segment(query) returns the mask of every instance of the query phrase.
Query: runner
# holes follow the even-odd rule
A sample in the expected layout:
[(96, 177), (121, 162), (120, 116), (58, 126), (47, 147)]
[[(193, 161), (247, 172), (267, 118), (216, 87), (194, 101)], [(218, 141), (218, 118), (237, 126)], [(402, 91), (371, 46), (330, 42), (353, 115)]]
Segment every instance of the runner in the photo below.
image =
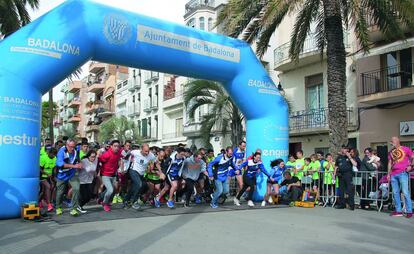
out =
[(44, 146), (42, 146), (40, 152), (40, 156), (46, 155), (47, 156), (46, 146), (47, 147), (51, 147), (52, 145), (51, 140), (50, 138), (46, 138), (44, 141)]
[(126, 194), (127, 190), (127, 176), (128, 172), (132, 165), (131, 159), (132, 161), (131, 150), (131, 141), (127, 140), (124, 144), (122, 150), (122, 158), (123, 166), (118, 168), (117, 177), (117, 182), (115, 190), (115, 194), (112, 201), (113, 204), (118, 203), (123, 203), (123, 198)]
[[(236, 167), (239, 167), (246, 159), (246, 143), (245, 141), (241, 141), (239, 144), (239, 146), (234, 149), (233, 154), (233, 162)], [(230, 169), (229, 172), (229, 178), (231, 178), (235, 176), (238, 184), (238, 191), (240, 191), (242, 189), (243, 185), (243, 179), (242, 172), (241, 170), (236, 171), (238, 172), (237, 174), (235, 169)]]
[(266, 206), (266, 202), (272, 203), (274, 201), (273, 200), (272, 196), (276, 196), (279, 195), (279, 191), (280, 185), (283, 179), (283, 174), (286, 169), (284, 162), (282, 159), (276, 159), (278, 160), (273, 160), (270, 165), (271, 167), (270, 174), (273, 181), (269, 178), (267, 180), (267, 189), (266, 194), (263, 201), (261, 205), (262, 207)]
[(296, 167), (296, 160), (294, 156), (293, 155), (289, 155), (288, 161), (286, 163), (286, 169), (291, 171), (293, 172)]
[(240, 198), (249, 187), (251, 188), (247, 197), (248, 205), (250, 207), (254, 207), (254, 204), (252, 200), (256, 185), (256, 175), (259, 171), (264, 173), (270, 180), (271, 182), (275, 181), (269, 174), (265, 168), (261, 160), (261, 154), (256, 152), (253, 157), (253, 158), (246, 161), (240, 165), (236, 170), (240, 170), (244, 167), (247, 167), (243, 175), (243, 187), (234, 199), (234, 203), (236, 206), (240, 206)]
[(174, 208), (174, 193), (177, 191), (179, 183), (182, 170), (183, 163), (185, 158), (186, 151), (183, 147), (178, 147), (175, 156), (174, 156), (170, 165), (166, 173), (166, 180), (164, 188), (162, 190), (158, 196), (154, 199), (156, 206), (159, 206), (160, 202), (160, 197), (164, 196), (169, 190), (169, 197), (167, 202), (167, 206), (170, 208)]
[(94, 188), (93, 181), (96, 175), (97, 166), (98, 162), (97, 155), (96, 151), (90, 149), (81, 161), (82, 165), (82, 169), (79, 171), (80, 189), (80, 197), (79, 204), (77, 210), (81, 213), (86, 213), (87, 211), (83, 209), (84, 205), (88, 203), (92, 199), (94, 192)]
[[(148, 190), (146, 194), (144, 196), (144, 203), (149, 199), (152, 194), (153, 199), (154, 198), (161, 192), (161, 184), (165, 179), (165, 175), (162, 171), (161, 166), (161, 164), (165, 157), (165, 151), (161, 148), (157, 155), (156, 160), (155, 162), (149, 162), (148, 168), (146, 173), (145, 174), (145, 178), (148, 186)], [(158, 208), (159, 208), (159, 204), (157, 204), (154, 200), (154, 206)]]
[(150, 152), (150, 148), (148, 144), (143, 144), (140, 150), (134, 150), (130, 152), (133, 157), (133, 165), (132, 170), (130, 170), (129, 174), (131, 181), (131, 186), (124, 200), (124, 208), (128, 208), (132, 206), (133, 209), (138, 210), (140, 207), (138, 200), (139, 195), (141, 190), (147, 184), (144, 180), (144, 175), (148, 167), (149, 162), (155, 162), (156, 158), (153, 153)]
[(215, 157), (214, 154), (214, 150), (212, 149), (208, 149), (207, 154), (207, 160), (206, 164), (208, 165), (211, 161), (213, 161)]
[(57, 150), (51, 146), (47, 146), (45, 149), (46, 154), (40, 156), (40, 172), (41, 180), (42, 194), (43, 194), (40, 198), (39, 206), (42, 206), (42, 200), (46, 201), (47, 207), (48, 212), (50, 212), (54, 209), (52, 203), (52, 193), (54, 189), (54, 182), (53, 177), (56, 166), (56, 158)]
[(79, 156), (80, 154), (80, 159), (82, 160), (88, 152), (89, 148), (89, 144), (87, 143), (82, 143), (80, 147)]
[(62, 199), (63, 195), (70, 184), (72, 188), (72, 200), (71, 198), (72, 208), (70, 214), (73, 216), (78, 216), (79, 212), (75, 209), (78, 205), (79, 197), (79, 190), (80, 186), (79, 178), (77, 174), (77, 170), (82, 168), (82, 164), (80, 162), (79, 153), (75, 149), (76, 143), (73, 139), (68, 139), (65, 146), (60, 149), (57, 155), (56, 165), (58, 170), (56, 178), (57, 184), (56, 207), (56, 215), (60, 215), (63, 213), (62, 206)]
[(229, 190), (228, 176), (228, 172), (230, 167), (236, 170), (236, 167), (233, 162), (233, 150), (231, 147), (227, 147), (224, 154), (218, 155), (213, 161), (208, 164), (208, 172), (210, 180), (213, 181), (214, 179), (215, 190), (212, 196), (212, 200), (210, 205), (213, 209), (218, 208), (218, 200), (220, 196), (228, 194)]
[(99, 162), (101, 163), (100, 172), (102, 177), (102, 181), (106, 189), (100, 195), (100, 199), (102, 200), (102, 204), (104, 211), (109, 212), (111, 211), (111, 206), (112, 196), (114, 192), (116, 178), (117, 172), (119, 167), (122, 167), (122, 152), (120, 146), (120, 142), (117, 140), (113, 140), (109, 149), (105, 152), (99, 156)]
[[(204, 174), (204, 175), (208, 176), (208, 174), (206, 170), (206, 163), (201, 159), (203, 158), (202, 154), (199, 150), (198, 152), (194, 153), (194, 155), (184, 161), (183, 166), (182, 172), (182, 176), (185, 182), (185, 189), (186, 197), (184, 207), (190, 207), (190, 200), (193, 193), (195, 184), (199, 181), (200, 177), (200, 174)], [(196, 193), (196, 199), (197, 199), (197, 195), (200, 193)]]

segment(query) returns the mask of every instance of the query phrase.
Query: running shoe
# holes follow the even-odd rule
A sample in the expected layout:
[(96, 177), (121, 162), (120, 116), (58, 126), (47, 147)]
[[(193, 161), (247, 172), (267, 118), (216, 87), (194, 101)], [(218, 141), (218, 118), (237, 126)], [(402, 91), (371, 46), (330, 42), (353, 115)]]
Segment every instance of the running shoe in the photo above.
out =
[(218, 208), (218, 205), (214, 203), (210, 203), (211, 208), (216, 209)]
[(62, 215), (63, 213), (63, 212), (62, 208), (57, 208), (56, 211), (56, 215)]
[(240, 202), (238, 198), (237, 200), (236, 196), (233, 200), (235, 205), (238, 206), (240, 206)]
[(119, 203), (123, 203), (123, 198), (119, 195), (118, 194), (117, 201)]
[(160, 208), (161, 203), (157, 197), (155, 198), (154, 199), (154, 205), (156, 208)]
[(136, 210), (137, 210), (141, 208), (141, 207), (138, 201), (136, 202), (132, 205), (132, 208)]
[(174, 208), (174, 202), (172, 200), (168, 200), (167, 202), (167, 206), (170, 208)]
[(195, 200), (196, 205), (197, 204), (201, 204), (202, 201), (200, 196), (198, 195), (196, 195)]
[(265, 207), (266, 205), (266, 201), (264, 199), (261, 204), (262, 207)]
[(115, 195), (113, 198), (112, 203), (115, 204), (118, 202), (118, 195)]
[(110, 212), (111, 211), (111, 207), (107, 204), (105, 203), (101, 204), (103, 205), (103, 208), (105, 212)]
[(123, 203), (123, 208), (125, 209), (129, 209), (131, 206), (131, 202), (126, 201), (124, 202)]
[(183, 206), (185, 208), (191, 208), (190, 204), (185, 202)]
[(70, 214), (70, 215), (75, 217), (78, 216), (79, 216), (79, 212), (75, 209), (71, 209)]
[(77, 208), (76, 208), (78, 212), (81, 212), (79, 213), (83, 214), (87, 213), (87, 210), (84, 210), (81, 206), (77, 206)]
[(48, 212), (54, 211), (53, 210), (54, 208), (52, 204), (50, 202), (48, 205), (48, 210), (47, 208)]
[(395, 217), (402, 217), (403, 215), (403, 213), (401, 212), (395, 212), (395, 211), (391, 213), (390, 216)]
[(71, 208), (72, 206), (72, 204), (70, 200), (65, 200), (64, 199), (63, 204), (65, 204), (66, 207)]
[(254, 207), (255, 206), (253, 202), (250, 200), (247, 202), (247, 205), (250, 207)]
[(414, 213), (407, 213), (406, 216), (406, 218), (412, 218), (413, 214)]
[(140, 206), (144, 206), (145, 204), (141, 199), (137, 199), (139, 200), (137, 201)]

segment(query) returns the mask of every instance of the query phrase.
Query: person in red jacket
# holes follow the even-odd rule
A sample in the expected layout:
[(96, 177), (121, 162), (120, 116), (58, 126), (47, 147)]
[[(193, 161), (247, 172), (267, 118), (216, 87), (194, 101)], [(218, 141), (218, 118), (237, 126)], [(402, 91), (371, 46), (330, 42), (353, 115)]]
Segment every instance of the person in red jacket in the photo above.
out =
[(110, 202), (112, 198), (114, 192), (114, 188), (116, 179), (116, 175), (120, 166), (122, 166), (122, 152), (120, 146), (120, 142), (117, 140), (113, 140), (111, 143), (111, 147), (106, 151), (102, 154), (101, 154), (99, 158), (99, 162), (101, 165), (100, 169), (100, 173), (102, 177), (102, 181), (106, 189), (106, 190), (101, 193), (101, 199), (103, 200), (102, 204), (105, 211), (108, 212), (111, 210), (110, 206)]

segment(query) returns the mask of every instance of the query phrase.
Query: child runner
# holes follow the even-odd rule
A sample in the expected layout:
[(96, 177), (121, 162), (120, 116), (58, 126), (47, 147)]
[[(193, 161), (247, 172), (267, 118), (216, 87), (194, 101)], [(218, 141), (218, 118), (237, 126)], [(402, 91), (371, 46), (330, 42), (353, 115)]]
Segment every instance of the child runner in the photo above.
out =
[(80, 188), (80, 197), (79, 204), (77, 210), (81, 213), (86, 213), (87, 211), (83, 209), (83, 206), (89, 202), (93, 198), (94, 192), (94, 188), (93, 181), (96, 175), (97, 166), (98, 162), (97, 156), (97, 152), (93, 150), (89, 150), (85, 155), (81, 162), (82, 164), (82, 168), (79, 172)]
[(270, 174), (273, 181), (269, 178), (267, 180), (267, 191), (263, 201), (262, 202), (261, 206), (263, 207), (267, 204), (265, 203), (270, 200), (272, 194), (273, 195), (279, 195), (279, 188), (283, 178), (283, 174), (286, 169), (284, 162), (281, 158), (276, 160), (272, 161), (270, 165), (271, 167)]
[(293, 176), (295, 176), (300, 180), (301, 180), (304, 174), (303, 173), (304, 168), (305, 164), (305, 161), (303, 157), (303, 152), (304, 151), (300, 150), (296, 152), (296, 156), (297, 158), (295, 162), (295, 167)]
[(39, 205), (41, 207), (43, 199), (47, 204), (47, 209), (49, 213), (54, 209), (51, 201), (52, 193), (54, 186), (53, 176), (54, 174), (54, 170), (56, 166), (56, 158), (57, 150), (50, 146), (45, 147), (45, 154), (40, 156), (40, 168), (41, 184), (43, 196), (40, 199)]

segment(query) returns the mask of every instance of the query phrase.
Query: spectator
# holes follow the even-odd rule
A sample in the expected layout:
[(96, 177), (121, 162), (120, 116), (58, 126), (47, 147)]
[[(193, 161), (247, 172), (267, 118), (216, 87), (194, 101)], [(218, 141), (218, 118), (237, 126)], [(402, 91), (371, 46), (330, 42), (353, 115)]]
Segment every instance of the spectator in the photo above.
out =
[[(338, 205), (334, 208), (339, 209), (345, 209), (347, 202), (350, 210), (354, 210), (354, 185), (352, 184), (353, 178), (353, 167), (357, 167), (358, 163), (351, 155), (347, 146), (343, 145), (341, 151), (341, 152), (337, 158), (335, 163), (336, 167), (334, 175), (338, 175), (339, 183), (339, 198)], [(348, 196), (348, 200), (345, 200), (345, 194), (349, 195)]]
[(390, 215), (394, 217), (399, 217), (403, 216), (402, 212), (401, 203), (401, 199), (400, 192), (402, 192), (405, 200), (406, 210), (406, 218), (412, 218), (412, 202), (410, 196), (408, 185), (409, 178), (408, 174), (412, 171), (414, 162), (414, 155), (411, 149), (405, 146), (401, 146), (400, 141), (398, 137), (393, 137), (391, 143), (393, 148), (389, 153), (388, 160), (389, 158), (388, 169), (388, 176), (387, 174), (388, 181), (391, 181), (392, 190), (395, 203), (395, 211)]
[[(373, 152), (374, 151), (370, 148), (366, 148), (364, 151), (364, 157), (361, 163), (361, 168), (360, 168), (362, 176), (362, 179), (361, 194), (364, 194), (364, 196), (368, 197), (369, 193), (372, 191), (371, 187), (372, 185), (375, 189), (375, 181), (373, 181), (375, 174), (373, 174), (377, 169), (378, 168), (377, 164), (372, 162)], [(370, 207), (369, 201), (363, 199), (360, 203), (362, 209), (369, 209)]]
[(279, 190), (279, 191), (282, 195), (282, 199), (283, 201), (287, 201), (290, 203), (292, 202), (301, 200), (302, 192), (303, 192), (299, 178), (291, 175), (290, 171), (285, 171), (284, 174), (284, 178), (285, 178), (280, 185), (281, 186)]

